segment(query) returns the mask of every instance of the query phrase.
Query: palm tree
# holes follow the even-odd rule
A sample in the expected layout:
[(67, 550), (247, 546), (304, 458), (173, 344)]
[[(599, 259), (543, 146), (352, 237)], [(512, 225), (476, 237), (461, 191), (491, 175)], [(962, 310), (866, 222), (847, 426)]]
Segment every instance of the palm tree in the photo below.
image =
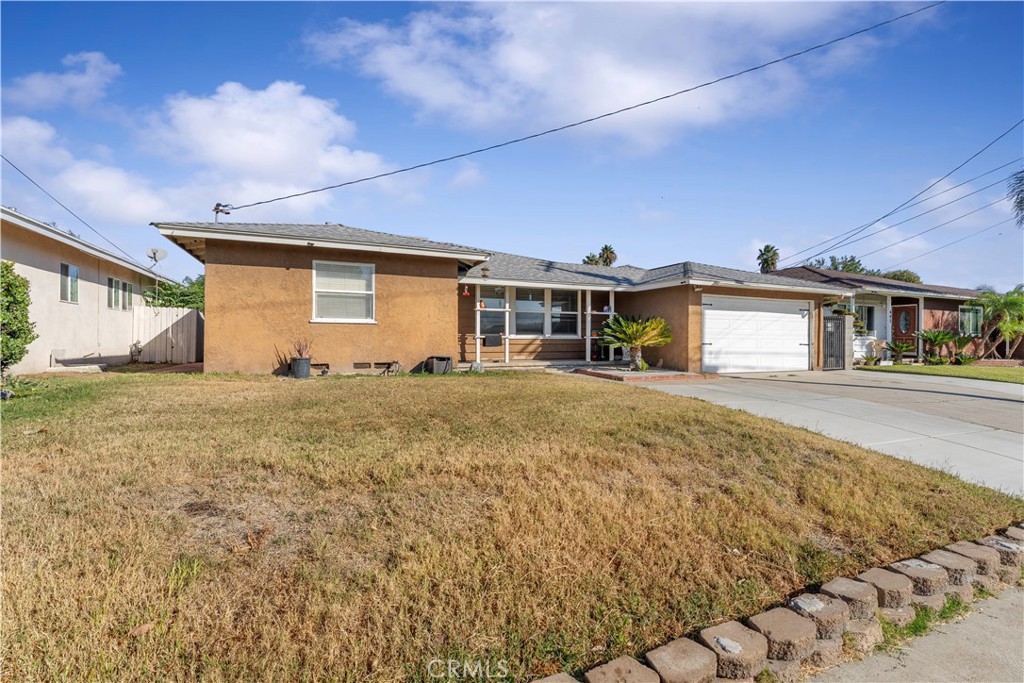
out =
[(604, 323), (599, 344), (614, 348), (628, 348), (630, 354), (631, 370), (643, 372), (649, 367), (642, 357), (642, 348), (664, 346), (672, 341), (671, 329), (664, 319), (659, 317), (644, 318), (621, 315), (615, 315)]
[[(1005, 294), (988, 287), (983, 288), (975, 298), (966, 304), (983, 307), (981, 336), (982, 347), (979, 354), (980, 359), (997, 352), (1000, 341), (1007, 340), (1007, 348), (1015, 340), (1013, 323), (1024, 321), (1024, 285), (1019, 285)], [(1012, 336), (1004, 336), (1004, 331)], [(1014, 349), (1019, 344), (1014, 344)]]
[(593, 253), (590, 253), (584, 257), (582, 263), (586, 265), (602, 265), (601, 259), (598, 255)]
[(1011, 178), (1008, 183), (1008, 187), (1007, 198), (1011, 201), (1016, 221), (1017, 227), (1024, 227), (1024, 171), (1017, 171)]
[(617, 259), (617, 255), (612, 245), (606, 244), (599, 250), (598, 257), (601, 264), (607, 266), (613, 266)]
[(766, 244), (759, 252), (757, 258), (761, 273), (769, 273), (777, 269), (778, 263), (780, 257), (778, 249), (774, 245)]

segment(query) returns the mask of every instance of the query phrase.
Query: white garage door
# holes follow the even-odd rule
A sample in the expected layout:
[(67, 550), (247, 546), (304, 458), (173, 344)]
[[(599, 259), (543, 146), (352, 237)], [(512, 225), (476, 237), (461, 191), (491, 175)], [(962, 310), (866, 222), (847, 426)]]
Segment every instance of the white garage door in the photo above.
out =
[(802, 301), (713, 296), (702, 296), (702, 371), (723, 373), (767, 371), (808, 370), (810, 366), (810, 302)]

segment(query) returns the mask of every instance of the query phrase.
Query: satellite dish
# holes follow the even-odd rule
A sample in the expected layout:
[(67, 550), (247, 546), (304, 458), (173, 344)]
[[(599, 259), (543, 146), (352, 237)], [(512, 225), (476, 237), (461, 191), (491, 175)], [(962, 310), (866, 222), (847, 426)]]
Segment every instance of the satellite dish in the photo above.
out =
[(151, 248), (147, 250), (147, 256), (153, 261), (154, 265), (163, 259), (167, 257), (167, 253), (164, 249), (156, 248)]

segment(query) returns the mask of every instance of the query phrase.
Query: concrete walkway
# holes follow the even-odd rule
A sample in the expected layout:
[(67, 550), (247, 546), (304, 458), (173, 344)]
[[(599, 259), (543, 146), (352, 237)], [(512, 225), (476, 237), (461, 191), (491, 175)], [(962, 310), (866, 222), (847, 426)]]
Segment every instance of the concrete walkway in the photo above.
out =
[(1024, 594), (1020, 589), (1007, 589), (996, 598), (976, 602), (971, 612), (960, 621), (936, 627), (936, 631), (909, 642), (905, 648), (894, 653), (877, 653), (856, 662), (849, 662), (807, 679), (812, 683), (911, 682), (918, 683), (932, 682), (973, 681), (992, 683), (1018, 683), (1024, 680)]
[(968, 480), (1018, 495), (1024, 493), (1024, 385), (962, 379), (854, 371), (733, 375), (707, 381), (661, 382), (641, 385), (655, 390), (705, 400), (790, 424), (921, 464), (948, 471)]

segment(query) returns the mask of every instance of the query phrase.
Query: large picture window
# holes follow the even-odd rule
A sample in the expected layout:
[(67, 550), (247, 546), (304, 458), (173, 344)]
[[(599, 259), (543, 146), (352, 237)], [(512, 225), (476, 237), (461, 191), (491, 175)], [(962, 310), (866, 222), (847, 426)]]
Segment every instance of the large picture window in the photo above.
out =
[(314, 303), (313, 320), (324, 322), (348, 322), (365, 323), (374, 322), (374, 296), (375, 274), (373, 265), (322, 261), (313, 261), (314, 279)]
[(983, 308), (979, 306), (958, 306), (959, 320), (959, 331), (961, 335), (980, 336), (982, 331), (983, 315)]
[(552, 336), (567, 336), (578, 337), (580, 333), (580, 315), (579, 292), (572, 290), (557, 290), (516, 287), (512, 299), (513, 307), (514, 335), (539, 337)]
[(78, 303), (79, 299), (79, 268), (74, 265), (61, 263), (59, 267), (60, 283), (60, 301), (72, 303)]

